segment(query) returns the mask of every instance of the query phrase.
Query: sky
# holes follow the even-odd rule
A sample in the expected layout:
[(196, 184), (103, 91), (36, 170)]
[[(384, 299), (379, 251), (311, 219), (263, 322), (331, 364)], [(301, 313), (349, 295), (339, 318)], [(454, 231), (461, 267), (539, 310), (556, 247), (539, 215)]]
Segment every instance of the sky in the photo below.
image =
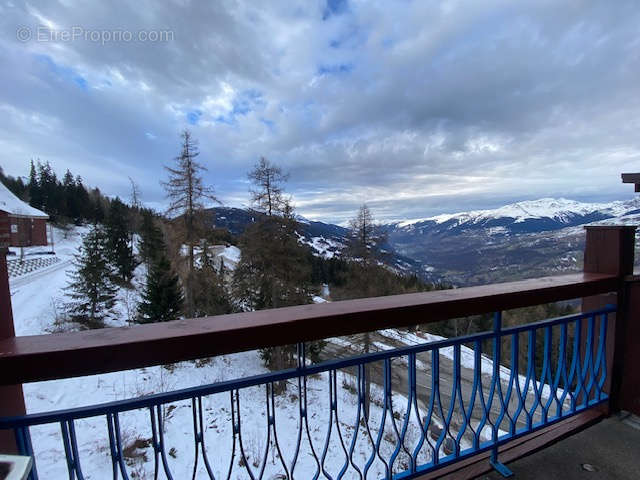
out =
[(204, 176), (225, 206), (248, 206), (247, 172), (262, 155), (291, 173), (287, 187), (299, 214), (312, 219), (343, 223), (365, 202), (380, 221), (403, 220), (450, 212), (496, 207), (513, 201), (559, 196), (588, 202), (633, 198), (632, 186), (620, 183), (622, 171), (640, 171), (640, 9), (635, 1), (410, 1), (319, 0), (243, 1), (152, 0), (95, 2), (71, 0), (21, 2), (0, 0), (0, 165), (8, 175), (27, 175), (30, 158), (49, 161), (60, 175), (68, 168), (108, 195), (129, 198), (129, 176), (139, 185), (144, 203), (161, 209), (166, 203), (160, 181), (180, 148), (180, 132), (187, 127), (199, 142), (200, 160), (208, 169)]

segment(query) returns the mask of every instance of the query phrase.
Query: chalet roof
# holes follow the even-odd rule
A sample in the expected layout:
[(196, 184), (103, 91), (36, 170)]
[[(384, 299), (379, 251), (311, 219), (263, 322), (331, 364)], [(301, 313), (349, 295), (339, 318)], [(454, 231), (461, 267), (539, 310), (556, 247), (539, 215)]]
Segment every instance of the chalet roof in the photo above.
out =
[(8, 213), (13, 216), (33, 218), (50, 218), (47, 214), (29, 205), (25, 202), (21, 200), (10, 191), (5, 185), (0, 182), (0, 210)]

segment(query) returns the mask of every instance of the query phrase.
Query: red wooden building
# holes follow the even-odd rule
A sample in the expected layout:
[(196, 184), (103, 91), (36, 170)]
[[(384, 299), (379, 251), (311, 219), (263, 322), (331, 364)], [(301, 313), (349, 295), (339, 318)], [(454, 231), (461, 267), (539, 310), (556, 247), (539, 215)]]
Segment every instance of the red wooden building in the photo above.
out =
[(0, 182), (0, 245), (15, 247), (42, 246), (47, 246), (47, 234), (46, 229), (47, 225), (48, 215), (41, 211), (32, 207), (18, 198), (4, 185)]

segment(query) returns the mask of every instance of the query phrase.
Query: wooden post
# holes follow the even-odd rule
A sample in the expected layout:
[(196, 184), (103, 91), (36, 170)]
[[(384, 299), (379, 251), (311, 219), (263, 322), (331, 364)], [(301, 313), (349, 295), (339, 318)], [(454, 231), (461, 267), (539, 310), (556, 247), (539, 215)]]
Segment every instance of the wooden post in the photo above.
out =
[(586, 226), (586, 242), (584, 256), (584, 272), (613, 274), (619, 277), (618, 287), (615, 293), (593, 297), (583, 298), (582, 311), (589, 311), (603, 307), (608, 304), (616, 304), (618, 308), (617, 314), (610, 316), (607, 331), (607, 364), (610, 370), (605, 388), (610, 397), (609, 412), (615, 412), (621, 409), (621, 388), (631, 374), (636, 381), (640, 381), (640, 368), (625, 362), (624, 358), (629, 347), (626, 341), (629, 319), (626, 314), (627, 306), (627, 297), (625, 291), (625, 277), (633, 273), (635, 232), (636, 226)]
[[(6, 261), (6, 257), (9, 234), (9, 229), (8, 216), (0, 216), (0, 340), (13, 337), (15, 336), (8, 276), (8, 270)], [(8, 416), (21, 415), (26, 412), (25, 407), (22, 385), (8, 385), (4, 386), (0, 386), (0, 417)], [(0, 430), (0, 453), (14, 454), (19, 453), (17, 447), (13, 432), (8, 430)]]

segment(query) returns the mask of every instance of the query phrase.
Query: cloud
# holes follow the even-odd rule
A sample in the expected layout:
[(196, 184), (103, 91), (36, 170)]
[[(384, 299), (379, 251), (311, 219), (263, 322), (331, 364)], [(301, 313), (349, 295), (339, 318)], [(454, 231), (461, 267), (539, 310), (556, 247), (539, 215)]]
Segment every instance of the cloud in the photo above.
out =
[[(384, 219), (410, 218), (463, 209), (491, 207), (509, 201), (548, 195), (603, 200), (630, 196), (628, 188), (620, 183), (619, 172), (640, 166), (640, 30), (640, 14), (634, 2), (468, 2), (294, 1), (261, 3), (230, 0), (214, 4), (187, 0), (96, 3), (89, 6), (69, 0), (55, 2), (8, 3), (0, 6), (0, 61), (4, 67), (0, 84), (0, 164), (9, 174), (26, 175), (30, 157), (48, 160), (61, 172), (68, 167), (109, 194), (127, 197), (128, 177), (141, 178), (144, 201), (160, 205), (164, 200), (160, 184), (163, 168), (179, 152), (179, 131), (188, 126), (199, 141), (202, 161), (208, 166), (207, 179), (227, 204), (243, 205), (248, 201), (246, 171), (263, 154), (292, 172), (289, 188), (303, 216), (344, 222), (364, 200)], [(59, 40), (22, 42), (15, 32), (25, 26), (36, 36), (40, 26)], [(84, 37), (61, 41), (61, 34), (81, 27)], [(123, 32), (130, 32), (132, 41), (122, 41)], [(165, 39), (147, 41), (162, 31)], [(91, 41), (93, 31), (103, 32)]]

